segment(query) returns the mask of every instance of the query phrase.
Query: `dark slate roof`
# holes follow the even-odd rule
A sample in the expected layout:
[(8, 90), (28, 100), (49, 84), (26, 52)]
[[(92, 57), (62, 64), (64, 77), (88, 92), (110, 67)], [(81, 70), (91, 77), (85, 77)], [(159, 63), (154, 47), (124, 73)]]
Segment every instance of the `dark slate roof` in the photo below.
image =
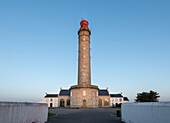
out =
[(50, 97), (58, 97), (58, 94), (46, 94), (45, 98)]
[(124, 97), (120, 94), (110, 94), (110, 97)]
[(126, 97), (124, 97), (124, 101), (128, 101), (130, 100)]
[(61, 89), (59, 95), (60, 96), (70, 96), (70, 90), (65, 89)]
[(101, 96), (109, 96), (109, 93), (107, 89), (106, 90), (104, 89), (99, 89), (98, 91), (98, 95)]

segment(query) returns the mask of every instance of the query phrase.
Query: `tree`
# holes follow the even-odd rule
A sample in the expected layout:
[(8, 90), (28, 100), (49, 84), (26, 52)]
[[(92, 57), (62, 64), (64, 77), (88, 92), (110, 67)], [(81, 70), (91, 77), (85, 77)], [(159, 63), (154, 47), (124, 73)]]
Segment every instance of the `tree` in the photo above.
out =
[(157, 98), (161, 97), (159, 95), (159, 93), (155, 92), (151, 90), (150, 90), (149, 94), (148, 92), (137, 93), (137, 96), (135, 100), (137, 102), (157, 102), (160, 100)]

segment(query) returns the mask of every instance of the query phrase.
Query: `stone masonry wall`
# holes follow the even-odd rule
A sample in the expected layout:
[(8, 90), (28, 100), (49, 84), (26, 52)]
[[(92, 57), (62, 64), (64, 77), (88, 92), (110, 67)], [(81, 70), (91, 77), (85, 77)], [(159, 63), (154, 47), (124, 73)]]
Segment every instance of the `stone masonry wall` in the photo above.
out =
[(83, 106), (83, 100), (86, 100), (86, 107), (91, 107), (93, 108), (98, 107), (98, 89), (90, 88), (78, 88), (74, 89), (71, 89), (71, 94), (70, 98), (71, 100), (70, 99), (71, 103), (71, 107), (77, 108), (75, 107), (82, 108)]
[(79, 36), (79, 56), (78, 71), (78, 85), (87, 86), (85, 85), (90, 85), (91, 83), (90, 62), (90, 33), (87, 31), (80, 31)]

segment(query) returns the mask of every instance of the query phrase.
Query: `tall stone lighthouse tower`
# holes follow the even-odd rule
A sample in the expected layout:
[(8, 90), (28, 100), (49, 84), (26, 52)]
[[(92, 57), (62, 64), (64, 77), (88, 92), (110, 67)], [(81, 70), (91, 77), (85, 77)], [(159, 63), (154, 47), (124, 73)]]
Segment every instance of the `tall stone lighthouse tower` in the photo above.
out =
[(91, 84), (91, 78), (90, 61), (90, 37), (91, 33), (89, 28), (88, 27), (88, 22), (86, 20), (82, 20), (80, 23), (81, 26), (78, 32), (79, 38), (79, 48), (78, 69), (78, 85), (83, 86), (90, 86)]
[(80, 27), (78, 33), (78, 41), (79, 45), (78, 58), (78, 85), (71, 86), (70, 91), (70, 103), (72, 108), (91, 107), (98, 107), (98, 87), (94, 85), (91, 85), (91, 72), (90, 55), (90, 38), (91, 32), (88, 26), (88, 21), (84, 20), (83, 19), (80, 23)]

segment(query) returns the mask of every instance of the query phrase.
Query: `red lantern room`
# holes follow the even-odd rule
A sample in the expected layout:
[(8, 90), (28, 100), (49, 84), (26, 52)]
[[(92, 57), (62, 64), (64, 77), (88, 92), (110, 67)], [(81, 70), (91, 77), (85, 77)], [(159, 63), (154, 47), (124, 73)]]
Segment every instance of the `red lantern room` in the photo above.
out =
[(86, 25), (88, 25), (89, 24), (87, 20), (82, 20), (80, 23), (81, 26)]
[(85, 30), (83, 31), (88, 31), (91, 35), (91, 32), (89, 28), (88, 27), (88, 23), (89, 25), (88, 21), (83, 19), (80, 23), (80, 27), (78, 33), (79, 36), (79, 32)]

